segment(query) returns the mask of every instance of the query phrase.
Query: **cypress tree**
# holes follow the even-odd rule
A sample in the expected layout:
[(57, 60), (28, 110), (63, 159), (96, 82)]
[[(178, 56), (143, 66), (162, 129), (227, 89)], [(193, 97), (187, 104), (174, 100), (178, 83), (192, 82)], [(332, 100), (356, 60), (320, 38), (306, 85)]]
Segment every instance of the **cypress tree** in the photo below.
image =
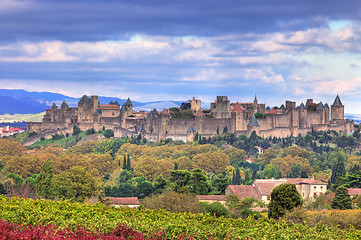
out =
[(123, 163), (122, 169), (125, 170), (127, 169), (127, 162), (126, 157), (124, 154)]
[(250, 179), (248, 170), (245, 174), (245, 183), (247, 183)]
[(46, 198), (52, 198), (53, 194), (53, 186), (52, 182), (54, 170), (54, 167), (50, 158), (43, 164), (43, 165), (40, 173), (36, 179), (35, 181), (36, 191), (37, 195)]
[(178, 170), (178, 165), (176, 161), (174, 164), (174, 169), (172, 170)]
[(131, 171), (131, 162), (128, 154), (127, 158), (127, 162), (126, 166), (127, 164), (126, 169), (129, 171)]
[(240, 172), (238, 167), (237, 166), (235, 176), (234, 185), (240, 185), (241, 181), (240, 176)]
[(198, 132), (195, 134), (194, 141), (198, 141)]

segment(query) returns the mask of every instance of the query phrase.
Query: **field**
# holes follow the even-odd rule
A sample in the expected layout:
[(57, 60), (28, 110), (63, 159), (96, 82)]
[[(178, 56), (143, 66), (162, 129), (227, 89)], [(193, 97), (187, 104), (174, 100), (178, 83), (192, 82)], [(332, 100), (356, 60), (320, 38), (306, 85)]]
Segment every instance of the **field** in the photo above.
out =
[[(218, 218), (204, 214), (176, 213), (171, 213), (162, 210), (132, 209), (116, 209), (100, 204), (93, 205), (67, 202), (57, 202), (42, 200), (29, 200), (17, 198), (9, 198), (2, 196), (0, 200), (0, 217), (3, 225), (15, 224), (14, 226), (6, 228), (21, 231), (28, 231), (34, 228), (36, 232), (42, 225), (50, 229), (55, 228), (62, 231), (79, 232), (97, 234), (99, 239), (100, 234), (112, 234), (118, 231), (132, 232), (147, 239), (223, 239), (227, 238), (232, 239), (361, 239), (361, 231), (350, 228), (344, 230), (319, 224), (312, 228), (305, 225), (282, 221), (277, 222), (263, 218), (257, 220), (250, 218), (245, 220)], [(82, 239), (96, 239), (98, 238), (78, 238)], [(4, 230), (1, 234), (6, 234)], [(29, 226), (24, 228), (20, 226)]]
[(42, 113), (34, 114), (16, 114), (10, 115), (12, 114), (6, 114), (0, 115), (0, 123), (5, 122), (41, 122), (43, 117), (45, 114), (45, 112), (40, 112)]

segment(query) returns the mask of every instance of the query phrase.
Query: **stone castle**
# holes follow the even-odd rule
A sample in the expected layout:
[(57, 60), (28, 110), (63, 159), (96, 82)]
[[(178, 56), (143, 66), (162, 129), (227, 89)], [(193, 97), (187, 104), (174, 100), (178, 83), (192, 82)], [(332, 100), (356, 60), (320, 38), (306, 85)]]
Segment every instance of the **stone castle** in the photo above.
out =
[(84, 95), (78, 103), (78, 107), (69, 107), (67, 103), (63, 102), (60, 108), (54, 103), (51, 109), (47, 109), (42, 122), (28, 122), (28, 131), (38, 132), (40, 136), (49, 137), (56, 132), (71, 133), (75, 124), (82, 130), (93, 128), (97, 131), (103, 129), (113, 129), (115, 137), (135, 136), (140, 134), (150, 141), (158, 141), (170, 138), (174, 140), (192, 141), (197, 133), (206, 138), (226, 130), (237, 135), (250, 135), (254, 130), (260, 137), (280, 137), (305, 135), (312, 130), (331, 130), (347, 132), (353, 131), (353, 121), (344, 118), (344, 106), (337, 95), (330, 109), (329, 105), (321, 102), (317, 104), (310, 99), (296, 107), (296, 102), (287, 101), (279, 107), (270, 108), (258, 103), (256, 96), (252, 103), (231, 103), (226, 96), (217, 96), (215, 102), (211, 103), (210, 109), (201, 110), (201, 101), (194, 98), (188, 102), (195, 117), (185, 119), (172, 117), (171, 110), (167, 109), (159, 112), (155, 109), (149, 112), (139, 111), (133, 111), (133, 105), (129, 98), (121, 107), (116, 101), (105, 105), (99, 103), (98, 95), (89, 97)]

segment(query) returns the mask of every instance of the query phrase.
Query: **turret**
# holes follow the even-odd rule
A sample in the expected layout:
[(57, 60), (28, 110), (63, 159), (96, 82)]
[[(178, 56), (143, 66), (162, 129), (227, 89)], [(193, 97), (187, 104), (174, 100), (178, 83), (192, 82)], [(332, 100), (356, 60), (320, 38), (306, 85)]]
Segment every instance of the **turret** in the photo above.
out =
[(337, 120), (343, 120), (344, 118), (344, 106), (341, 101), (339, 95), (337, 95), (335, 99), (333, 104), (331, 106), (331, 119), (332, 121)]
[(187, 131), (187, 142), (193, 142), (196, 134), (195, 129), (194, 131), (193, 127), (191, 123)]
[(256, 115), (252, 115), (252, 116), (247, 126), (247, 129), (249, 133), (249, 136), (254, 130), (257, 134), (258, 135), (259, 133), (259, 124), (255, 116)]

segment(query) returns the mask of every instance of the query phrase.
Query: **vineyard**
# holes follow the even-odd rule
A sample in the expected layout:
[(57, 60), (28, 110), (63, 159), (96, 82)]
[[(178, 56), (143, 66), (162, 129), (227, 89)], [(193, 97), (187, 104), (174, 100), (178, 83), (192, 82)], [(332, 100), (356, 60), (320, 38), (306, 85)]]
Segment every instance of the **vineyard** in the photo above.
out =
[(16, 236), (28, 236), (28, 239), (37, 239), (30, 236), (43, 236), (43, 239), (91, 239), (127, 239), (131, 238), (138, 239), (223, 239), (227, 238), (232, 239), (361, 239), (361, 231), (350, 228), (344, 230), (319, 224), (312, 228), (305, 225), (282, 221), (277, 222), (266, 218), (257, 219), (249, 218), (245, 220), (237, 219), (218, 218), (204, 214), (172, 213), (163, 210), (131, 209), (116, 209), (100, 204), (93, 205), (80, 203), (58, 202), (43, 200), (29, 200), (18, 198), (9, 198), (2, 196), (0, 200), (0, 239), (17, 239)]

